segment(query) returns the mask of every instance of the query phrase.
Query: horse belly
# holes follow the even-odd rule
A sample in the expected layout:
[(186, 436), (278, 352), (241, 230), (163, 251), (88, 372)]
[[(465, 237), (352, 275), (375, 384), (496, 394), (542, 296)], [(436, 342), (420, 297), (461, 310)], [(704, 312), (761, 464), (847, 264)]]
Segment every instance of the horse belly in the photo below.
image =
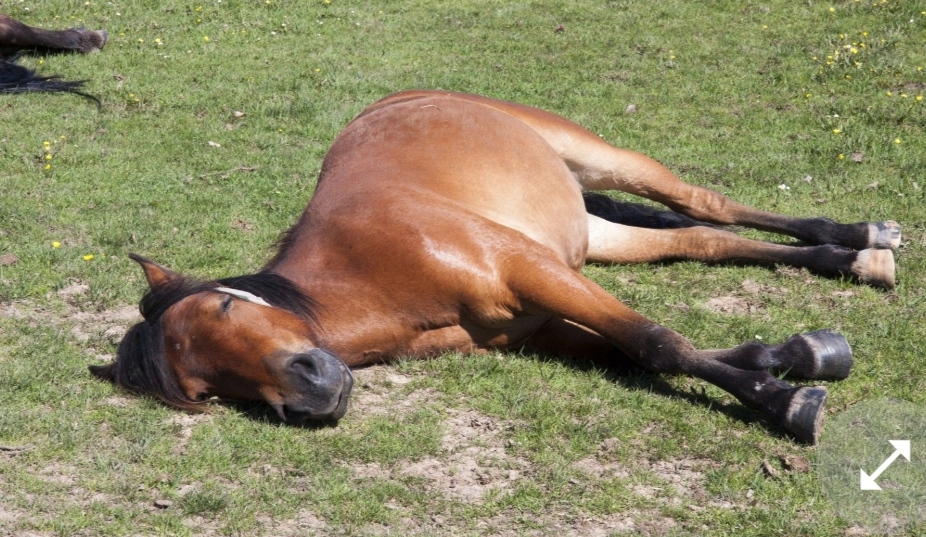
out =
[(520, 232), (550, 249), (570, 267), (579, 268), (584, 262), (588, 238), (587, 219), (580, 187), (561, 158), (539, 134), (516, 118), (488, 106), (443, 94), (431, 94), (422, 97), (386, 105), (363, 114), (348, 126), (335, 143), (326, 161), (316, 198), (324, 196), (326, 189), (351, 189), (364, 196), (377, 191), (405, 191), (454, 206)]

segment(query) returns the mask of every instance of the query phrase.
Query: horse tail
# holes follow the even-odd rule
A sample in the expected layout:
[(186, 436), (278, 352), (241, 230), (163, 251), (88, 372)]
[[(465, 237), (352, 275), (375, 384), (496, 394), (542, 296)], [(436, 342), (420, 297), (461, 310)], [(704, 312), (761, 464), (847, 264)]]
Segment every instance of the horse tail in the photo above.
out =
[(39, 76), (36, 71), (15, 63), (16, 57), (10, 60), (0, 59), (0, 93), (52, 92), (65, 92), (79, 95), (96, 103), (99, 108), (102, 104), (98, 98), (80, 91), (86, 80), (71, 81), (65, 80), (58, 76)]
[(614, 223), (638, 227), (658, 229), (670, 229), (703, 226), (715, 228), (723, 227), (699, 221), (670, 210), (662, 210), (639, 203), (620, 201), (598, 193), (583, 193), (586, 211), (593, 215)]

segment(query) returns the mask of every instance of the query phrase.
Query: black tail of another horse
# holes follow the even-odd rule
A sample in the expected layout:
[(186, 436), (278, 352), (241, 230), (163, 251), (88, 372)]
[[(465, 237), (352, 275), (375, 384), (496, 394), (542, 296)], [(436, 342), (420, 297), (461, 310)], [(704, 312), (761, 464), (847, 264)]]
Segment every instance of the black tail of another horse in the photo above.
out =
[(583, 196), (587, 213), (615, 223), (638, 227), (658, 229), (669, 229), (699, 226), (722, 227), (696, 220), (670, 210), (661, 210), (638, 203), (619, 201), (604, 195), (595, 193), (584, 193)]
[(66, 81), (57, 76), (40, 76), (33, 70), (15, 63), (16, 58), (12, 59), (0, 59), (0, 93), (51, 92), (64, 92), (76, 94), (95, 102), (99, 108), (101, 104), (98, 98), (80, 91), (85, 81)]

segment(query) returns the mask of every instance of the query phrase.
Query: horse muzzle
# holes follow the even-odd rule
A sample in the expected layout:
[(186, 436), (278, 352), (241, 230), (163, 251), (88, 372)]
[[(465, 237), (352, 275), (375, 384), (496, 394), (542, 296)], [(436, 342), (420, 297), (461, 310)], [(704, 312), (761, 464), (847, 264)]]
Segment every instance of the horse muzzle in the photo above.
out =
[(350, 395), (354, 382), (353, 377), (346, 365), (334, 354), (318, 348), (303, 353), (295, 354), (286, 361), (285, 370), (294, 393), (286, 397), (283, 403), (273, 405), (282, 420), (289, 424), (299, 425), (308, 421), (327, 420), (338, 420), (346, 413)]

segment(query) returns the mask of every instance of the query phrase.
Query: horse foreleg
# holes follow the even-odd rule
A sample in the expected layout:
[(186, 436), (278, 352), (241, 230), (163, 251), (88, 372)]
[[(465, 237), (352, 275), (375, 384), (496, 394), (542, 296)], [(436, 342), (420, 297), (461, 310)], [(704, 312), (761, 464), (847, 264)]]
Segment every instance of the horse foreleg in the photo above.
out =
[[(748, 342), (733, 350), (727, 349), (705, 350), (701, 351), (705, 357), (744, 370), (767, 371), (794, 379), (817, 380), (841, 380), (847, 377), (853, 364), (852, 350), (843, 336), (830, 330), (820, 330), (802, 334), (795, 334), (782, 344), (774, 345), (756, 342)], [(538, 329), (522, 346), (528, 350), (558, 356), (588, 360), (613, 372), (628, 372), (640, 367), (604, 337), (590, 329), (554, 316)]]
[(739, 262), (763, 264), (783, 263), (808, 269), (819, 274), (834, 275), (849, 275), (869, 284), (891, 288), (895, 285), (895, 264), (891, 250), (873, 249), (858, 250), (832, 245), (797, 247), (752, 240), (727, 231), (700, 226), (677, 229), (649, 229), (616, 224), (589, 214), (589, 245), (587, 261), (601, 263), (637, 263), (684, 259), (690, 259), (708, 262)]
[(5, 15), (0, 15), (0, 51), (6, 50), (11, 51), (34, 48), (70, 50), (82, 52), (93, 52), (102, 49), (108, 39), (106, 30), (95, 31), (78, 28), (63, 30), (48, 30), (29, 26), (17, 20)]
[[(728, 350), (698, 350), (682, 335), (647, 319), (626, 306), (594, 283), (552, 259), (535, 257), (524, 261), (533, 269), (513, 271), (509, 276), (509, 286), (523, 311), (535, 314), (549, 314), (590, 329), (581, 334), (583, 347), (595, 349), (590, 342), (596, 333), (620, 350), (619, 357), (626, 356), (644, 368), (657, 373), (692, 375), (712, 383), (730, 393), (747, 406), (760, 410), (774, 423), (803, 441), (814, 443), (820, 434), (826, 390), (819, 387), (797, 387), (770, 374), (765, 368), (784, 369), (803, 367), (802, 376), (845, 377), (851, 364), (851, 353), (847, 345), (832, 345), (842, 337), (828, 331), (825, 339), (811, 333), (777, 346), (764, 345), (751, 342)], [(539, 335), (527, 342), (541, 345), (550, 339)], [(563, 331), (564, 324), (552, 325)]]

